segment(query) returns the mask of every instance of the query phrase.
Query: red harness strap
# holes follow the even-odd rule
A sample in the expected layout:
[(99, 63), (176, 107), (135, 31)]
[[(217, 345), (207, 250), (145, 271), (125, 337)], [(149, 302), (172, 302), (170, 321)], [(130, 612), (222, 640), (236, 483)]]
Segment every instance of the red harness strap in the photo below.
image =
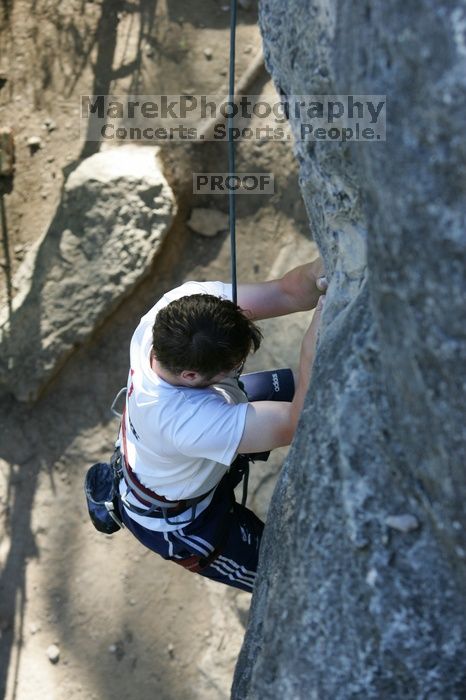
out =
[(196, 555), (191, 556), (191, 557), (183, 559), (176, 559), (174, 558), (170, 560), (175, 563), (180, 565), (184, 568), (192, 572), (198, 573), (204, 568), (200, 566), (201, 557)]
[(214, 561), (215, 561), (222, 552), (224, 548), (216, 547), (207, 558), (198, 555), (194, 555), (188, 558), (182, 559), (170, 559), (175, 563), (180, 565), (190, 571), (196, 573), (202, 572), (206, 568)]

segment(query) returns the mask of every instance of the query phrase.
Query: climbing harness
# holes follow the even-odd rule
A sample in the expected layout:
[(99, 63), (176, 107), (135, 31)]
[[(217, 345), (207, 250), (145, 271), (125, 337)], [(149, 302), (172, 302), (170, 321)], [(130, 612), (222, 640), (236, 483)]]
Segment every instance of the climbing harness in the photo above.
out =
[[(121, 419), (121, 446), (117, 443), (114, 458), (118, 466), (118, 471), (124, 479), (126, 484), (126, 493), (121, 499), (126, 508), (132, 512), (147, 517), (164, 518), (168, 524), (176, 524), (169, 519), (191, 509), (190, 517), (185, 521), (175, 523), (180, 526), (191, 522), (196, 518), (196, 506), (216, 489), (218, 484), (206, 493), (194, 498), (175, 501), (170, 501), (142, 484), (129, 464), (126, 447), (126, 412), (127, 408), (126, 399), (122, 414), (116, 408), (119, 399), (126, 394), (126, 386), (118, 392), (110, 410)], [(292, 371), (288, 369), (279, 369), (252, 373), (243, 375), (244, 390), (249, 401), (268, 400), (291, 401), (294, 394), (294, 380)], [(270, 453), (268, 451), (260, 453), (238, 455), (224, 478), (231, 481), (235, 481), (235, 486), (243, 481), (243, 489), (241, 505), (245, 506), (247, 499), (249, 471), (250, 462), (261, 461), (266, 461)], [(127, 497), (129, 493), (145, 507), (140, 508), (129, 502)]]

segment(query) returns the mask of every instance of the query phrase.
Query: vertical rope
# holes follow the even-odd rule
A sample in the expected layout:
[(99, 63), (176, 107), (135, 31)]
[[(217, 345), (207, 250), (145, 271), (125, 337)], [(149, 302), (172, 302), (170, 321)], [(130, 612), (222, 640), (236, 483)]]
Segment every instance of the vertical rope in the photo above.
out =
[[(237, 303), (237, 282), (236, 259), (236, 202), (235, 197), (236, 193), (233, 189), (229, 189), (229, 227), (230, 231), (231, 265), (232, 297), (235, 304)], [(231, 0), (230, 7), (230, 53), (229, 76), (229, 104), (234, 105), (235, 57), (235, 52), (237, 1)], [(231, 107), (230, 108), (228, 119), (228, 167), (230, 176), (235, 175), (235, 145), (232, 132), (234, 120), (233, 111)]]

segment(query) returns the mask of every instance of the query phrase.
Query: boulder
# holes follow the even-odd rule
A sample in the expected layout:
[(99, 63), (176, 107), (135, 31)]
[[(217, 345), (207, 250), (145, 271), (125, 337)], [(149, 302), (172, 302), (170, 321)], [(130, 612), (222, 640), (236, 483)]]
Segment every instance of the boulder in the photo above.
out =
[(154, 258), (170, 228), (176, 209), (174, 196), (163, 175), (156, 158), (157, 149), (150, 147), (124, 146), (96, 154), (80, 163), (67, 179), (59, 208), (48, 230), (26, 258), (16, 280), (19, 291), (13, 302), (12, 312), (5, 308), (0, 315), (0, 385), (21, 400), (33, 400), (76, 345), (83, 342), (150, 270)]
[(199, 207), (192, 210), (191, 215), (188, 221), (188, 225), (194, 232), (207, 237), (212, 237), (220, 232), (229, 230), (229, 219), (228, 215), (221, 211), (213, 209)]
[[(297, 434), (272, 497), (246, 636), (236, 669), (232, 691), (233, 700), (324, 700), (427, 698), (457, 700), (466, 696), (465, 648), (466, 532), (464, 467), (466, 455), (465, 405), (466, 327), (464, 311), (466, 259), (464, 184), (466, 176), (463, 118), (466, 108), (464, 3), (428, 0), (415, 4), (372, 0), (365, 4), (306, 0), (269, 0), (259, 5), (266, 64), (281, 96), (336, 94), (388, 95), (387, 142), (357, 143), (296, 141), (295, 153), (300, 163), (300, 182), (314, 236), (324, 257), (330, 283), (316, 365)], [(299, 133), (303, 118), (290, 114), (293, 133)]]

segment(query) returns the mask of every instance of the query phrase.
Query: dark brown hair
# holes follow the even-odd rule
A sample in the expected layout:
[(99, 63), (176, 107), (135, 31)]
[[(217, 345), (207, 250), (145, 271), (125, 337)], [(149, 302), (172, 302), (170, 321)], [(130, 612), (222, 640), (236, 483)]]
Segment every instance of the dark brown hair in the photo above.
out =
[(258, 327), (244, 315), (239, 307), (231, 301), (207, 294), (193, 294), (173, 301), (158, 312), (153, 328), (153, 350), (162, 367), (177, 375), (184, 370), (196, 371), (209, 379), (222, 372), (229, 372), (242, 363), (251, 350), (256, 351), (260, 345), (262, 334)]

